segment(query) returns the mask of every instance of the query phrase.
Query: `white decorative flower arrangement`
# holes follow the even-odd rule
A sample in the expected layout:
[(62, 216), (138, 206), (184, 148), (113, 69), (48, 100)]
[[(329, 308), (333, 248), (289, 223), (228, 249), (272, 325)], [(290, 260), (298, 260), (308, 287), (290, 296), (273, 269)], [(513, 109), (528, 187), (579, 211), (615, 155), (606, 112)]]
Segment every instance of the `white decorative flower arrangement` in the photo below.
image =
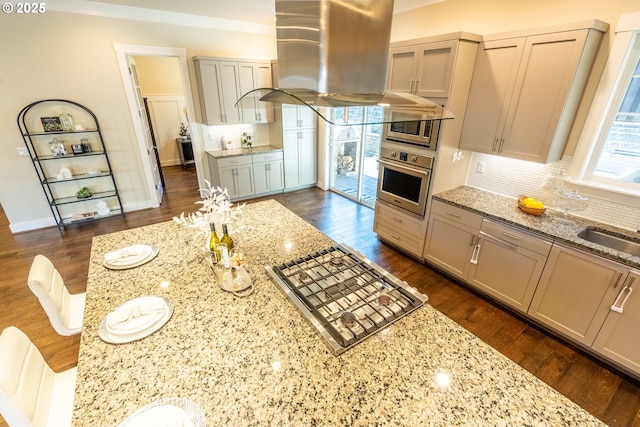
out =
[(196, 212), (192, 212), (185, 216), (184, 212), (178, 217), (172, 217), (176, 223), (186, 227), (198, 230), (196, 236), (202, 235), (209, 236), (210, 232), (210, 228), (209, 224), (212, 222), (216, 224), (216, 231), (220, 233), (222, 224), (227, 224), (229, 233), (238, 233), (245, 227), (240, 220), (243, 213), (243, 209), (246, 204), (238, 204), (234, 206), (230, 201), (228, 190), (217, 186), (213, 186), (205, 179), (208, 188), (200, 189), (203, 199), (194, 203), (202, 205)]

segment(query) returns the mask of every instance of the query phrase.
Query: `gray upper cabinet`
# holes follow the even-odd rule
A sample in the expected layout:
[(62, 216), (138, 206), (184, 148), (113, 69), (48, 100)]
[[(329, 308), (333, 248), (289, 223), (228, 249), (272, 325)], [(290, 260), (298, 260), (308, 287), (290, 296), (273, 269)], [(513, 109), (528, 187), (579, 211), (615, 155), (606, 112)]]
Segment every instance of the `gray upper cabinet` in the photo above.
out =
[(241, 96), (254, 89), (271, 86), (271, 66), (269, 62), (253, 61), (242, 61), (205, 57), (195, 57), (194, 59), (201, 114), (203, 123), (210, 126), (249, 123), (249, 124), (273, 122), (273, 112), (271, 103), (260, 102), (253, 96), (246, 98), (237, 107), (236, 104)]
[[(238, 62), (239, 76), (240, 96), (246, 94), (255, 89), (272, 87), (271, 68), (270, 62)], [(241, 110), (243, 123), (251, 124), (266, 123), (273, 122), (273, 109), (271, 103), (259, 101), (260, 94), (256, 93), (249, 96), (241, 102)]]
[(195, 58), (196, 72), (202, 119), (205, 124), (210, 125), (217, 125), (238, 124), (242, 123), (240, 110), (234, 106), (239, 97), (239, 83), (238, 64), (235, 62), (230, 62), (206, 59)]
[(537, 34), (504, 35), (488, 36), (479, 47), (460, 144), (462, 149), (545, 163), (560, 160), (602, 36), (609, 25), (599, 21), (590, 21), (581, 25), (568, 25), (562, 31), (556, 28)]
[(390, 50), (387, 82), (389, 90), (408, 92), (423, 97), (433, 97), (444, 98), (448, 97), (451, 84), (452, 72), (455, 62), (455, 56), (458, 40), (446, 40), (410, 46), (392, 47)]

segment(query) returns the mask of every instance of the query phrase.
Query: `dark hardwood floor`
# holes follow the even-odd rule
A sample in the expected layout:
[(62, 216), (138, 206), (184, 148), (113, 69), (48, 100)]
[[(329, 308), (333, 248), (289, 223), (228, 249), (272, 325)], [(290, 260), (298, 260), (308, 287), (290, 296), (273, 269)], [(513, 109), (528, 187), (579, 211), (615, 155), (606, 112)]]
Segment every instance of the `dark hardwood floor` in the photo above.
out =
[[(446, 276), (378, 241), (372, 230), (373, 211), (334, 193), (313, 188), (272, 197), (338, 242), (350, 245), (401, 279), (417, 287), (428, 296), (430, 304), (610, 426), (640, 427), (640, 383), (621, 374), (575, 348), (562, 342)], [(35, 297), (28, 289), (26, 281), (31, 262), (36, 253), (46, 255), (54, 262), (72, 293), (84, 292), (92, 237), (125, 229), (169, 220), (175, 215), (197, 209), (194, 203), (199, 197), (195, 172), (177, 167), (163, 168), (167, 187), (164, 201), (159, 208), (128, 213), (124, 216), (68, 227), (62, 232), (52, 228), (16, 234), (10, 234), (6, 217), (0, 207), (0, 265), (3, 275), (0, 285), (0, 331), (11, 324), (19, 327), (31, 338), (53, 369), (57, 371), (74, 366), (77, 362), (79, 337), (62, 337), (56, 334)], [(0, 427), (7, 425), (0, 419)]]

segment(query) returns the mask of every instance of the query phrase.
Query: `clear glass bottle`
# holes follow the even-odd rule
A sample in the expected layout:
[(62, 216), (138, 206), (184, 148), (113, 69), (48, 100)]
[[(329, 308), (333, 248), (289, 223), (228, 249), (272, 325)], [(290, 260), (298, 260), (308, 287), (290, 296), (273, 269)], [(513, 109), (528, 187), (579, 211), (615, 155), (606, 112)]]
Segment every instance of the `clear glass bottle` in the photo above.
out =
[(225, 244), (226, 244), (229, 251), (234, 248), (234, 244), (233, 240), (228, 233), (228, 229), (227, 224), (223, 224), (222, 226), (223, 230), (223, 236), (220, 241)]
[(48, 143), (50, 149), (53, 156), (66, 156), (67, 154), (66, 150), (64, 146), (63, 141), (55, 137)]
[(61, 125), (64, 131), (73, 131), (75, 128), (75, 122), (73, 117), (66, 109), (62, 109), (62, 113), (59, 116), (59, 120), (60, 118)]

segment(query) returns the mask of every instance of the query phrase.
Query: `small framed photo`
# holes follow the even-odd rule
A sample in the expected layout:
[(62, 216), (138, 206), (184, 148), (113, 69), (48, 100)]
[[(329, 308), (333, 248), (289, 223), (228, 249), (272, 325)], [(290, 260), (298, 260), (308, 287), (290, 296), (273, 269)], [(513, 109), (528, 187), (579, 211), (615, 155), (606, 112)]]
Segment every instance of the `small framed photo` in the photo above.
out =
[(45, 132), (59, 132), (63, 130), (60, 119), (59, 117), (41, 117), (41, 121)]
[(75, 155), (84, 153), (82, 144), (72, 144), (71, 146), (73, 154)]

